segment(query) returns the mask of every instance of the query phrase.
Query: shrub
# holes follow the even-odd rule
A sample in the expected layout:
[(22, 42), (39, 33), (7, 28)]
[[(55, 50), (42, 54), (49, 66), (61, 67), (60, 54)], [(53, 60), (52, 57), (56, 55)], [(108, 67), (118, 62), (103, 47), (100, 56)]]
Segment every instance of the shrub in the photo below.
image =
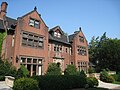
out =
[(38, 83), (37, 81), (30, 78), (19, 78), (21, 79), (17, 79), (14, 83), (13, 90), (39, 90)]
[(80, 75), (80, 77), (85, 77), (83, 78), (87, 77), (87, 76), (83, 70), (81, 70)]
[(67, 65), (67, 67), (64, 72), (64, 75), (76, 75), (77, 74), (77, 70), (75, 66), (73, 65)]
[(14, 67), (7, 61), (3, 62), (0, 58), (0, 76), (8, 76), (6, 75), (16, 76), (17, 71), (16, 71), (15, 67)]
[(21, 65), (17, 72), (17, 77), (15, 78), (26, 77), (29, 75), (29, 72), (27, 68), (23, 65)]
[(5, 76), (0, 76), (0, 81), (5, 81)]
[(113, 78), (110, 74), (107, 78), (107, 81), (105, 82), (111, 83), (115, 81), (114, 76)]
[(120, 83), (120, 72), (118, 72), (117, 75), (117, 81), (119, 81)]
[(113, 77), (109, 75), (107, 71), (105, 70), (103, 70), (100, 74), (100, 80), (106, 82), (111, 83), (115, 81)]
[(79, 77), (81, 76), (71, 75), (46, 75), (44, 76), (34, 76), (33, 78), (37, 80), (39, 82), (39, 86), (40, 90), (67, 90), (68, 89), (69, 90), (73, 88), (80, 88), (85, 86), (87, 82), (86, 83), (86, 79)]
[(94, 77), (87, 77), (87, 83), (90, 88), (97, 86), (98, 86), (98, 80)]
[(119, 75), (115, 74), (110, 75), (113, 77), (115, 81), (118, 81), (118, 76)]
[(61, 75), (61, 68), (55, 63), (51, 63), (50, 65), (49, 63), (48, 69), (46, 75)]
[(95, 69), (93, 68), (89, 68), (88, 71), (89, 74), (95, 73)]

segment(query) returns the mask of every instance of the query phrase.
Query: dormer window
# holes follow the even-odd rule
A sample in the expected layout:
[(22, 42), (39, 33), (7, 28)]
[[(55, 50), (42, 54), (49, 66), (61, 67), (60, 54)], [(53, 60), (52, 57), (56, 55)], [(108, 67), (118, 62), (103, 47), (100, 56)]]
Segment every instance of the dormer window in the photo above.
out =
[(59, 32), (58, 35), (59, 39), (61, 36), (61, 34)]
[(54, 36), (57, 36), (57, 32), (54, 32)]
[(29, 25), (36, 28), (40, 28), (39, 27), (40, 22), (39, 21), (32, 18), (30, 18)]
[(58, 32), (54, 32), (54, 36), (60, 38), (61, 36), (62, 35)]

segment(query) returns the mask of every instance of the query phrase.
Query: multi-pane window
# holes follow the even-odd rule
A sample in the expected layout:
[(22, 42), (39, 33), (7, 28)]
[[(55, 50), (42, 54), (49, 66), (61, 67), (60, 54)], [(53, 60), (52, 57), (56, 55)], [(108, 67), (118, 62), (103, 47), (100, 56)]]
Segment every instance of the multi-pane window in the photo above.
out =
[(32, 18), (30, 18), (29, 25), (36, 28), (39, 28), (40, 24), (40, 22), (39, 21)]
[(82, 46), (78, 46), (77, 50), (78, 54), (79, 55), (83, 55), (83, 56), (87, 55), (86, 48), (87, 47)]
[(84, 42), (84, 37), (83, 36), (79, 36), (79, 38), (80, 42)]
[(54, 36), (60, 38), (61, 36), (62, 35), (58, 32), (54, 32)]
[(79, 62), (78, 63), (78, 67), (79, 71), (84, 70), (86, 73), (87, 71), (87, 62), (85, 61), (81, 61)]
[(44, 44), (43, 37), (41, 37), (37, 35), (31, 34), (32, 33), (23, 32), (22, 37), (22, 45), (27, 46), (34, 47), (43, 48)]
[(40, 58), (35, 57), (37, 58), (35, 58), (33, 57), (21, 56), (21, 63), (25, 64), (29, 63), (28, 64), (32, 63), (37, 64), (42, 64), (42, 60), (44, 59)]
[(61, 52), (62, 52), (62, 45), (54, 45), (54, 51)]

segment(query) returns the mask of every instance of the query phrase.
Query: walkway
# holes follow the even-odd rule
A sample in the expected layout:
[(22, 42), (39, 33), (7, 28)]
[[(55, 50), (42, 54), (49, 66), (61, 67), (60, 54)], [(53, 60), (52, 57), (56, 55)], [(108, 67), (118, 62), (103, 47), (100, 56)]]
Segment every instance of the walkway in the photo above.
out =
[(112, 90), (120, 90), (120, 85), (110, 83), (106, 83), (99, 80), (99, 86), (98, 87), (106, 88)]
[(0, 81), (0, 90), (13, 90), (5, 84), (5, 81)]

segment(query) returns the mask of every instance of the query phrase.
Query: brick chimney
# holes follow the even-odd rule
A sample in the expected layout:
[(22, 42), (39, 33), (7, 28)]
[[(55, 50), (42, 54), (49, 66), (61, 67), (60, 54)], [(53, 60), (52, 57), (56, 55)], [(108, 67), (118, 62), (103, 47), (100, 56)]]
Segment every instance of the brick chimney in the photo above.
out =
[(6, 15), (7, 11), (6, 13), (7, 8), (7, 4), (8, 6), (7, 2), (2, 2), (1, 6), (0, 15), (0, 19), (3, 19), (4, 15), (5, 17)]

